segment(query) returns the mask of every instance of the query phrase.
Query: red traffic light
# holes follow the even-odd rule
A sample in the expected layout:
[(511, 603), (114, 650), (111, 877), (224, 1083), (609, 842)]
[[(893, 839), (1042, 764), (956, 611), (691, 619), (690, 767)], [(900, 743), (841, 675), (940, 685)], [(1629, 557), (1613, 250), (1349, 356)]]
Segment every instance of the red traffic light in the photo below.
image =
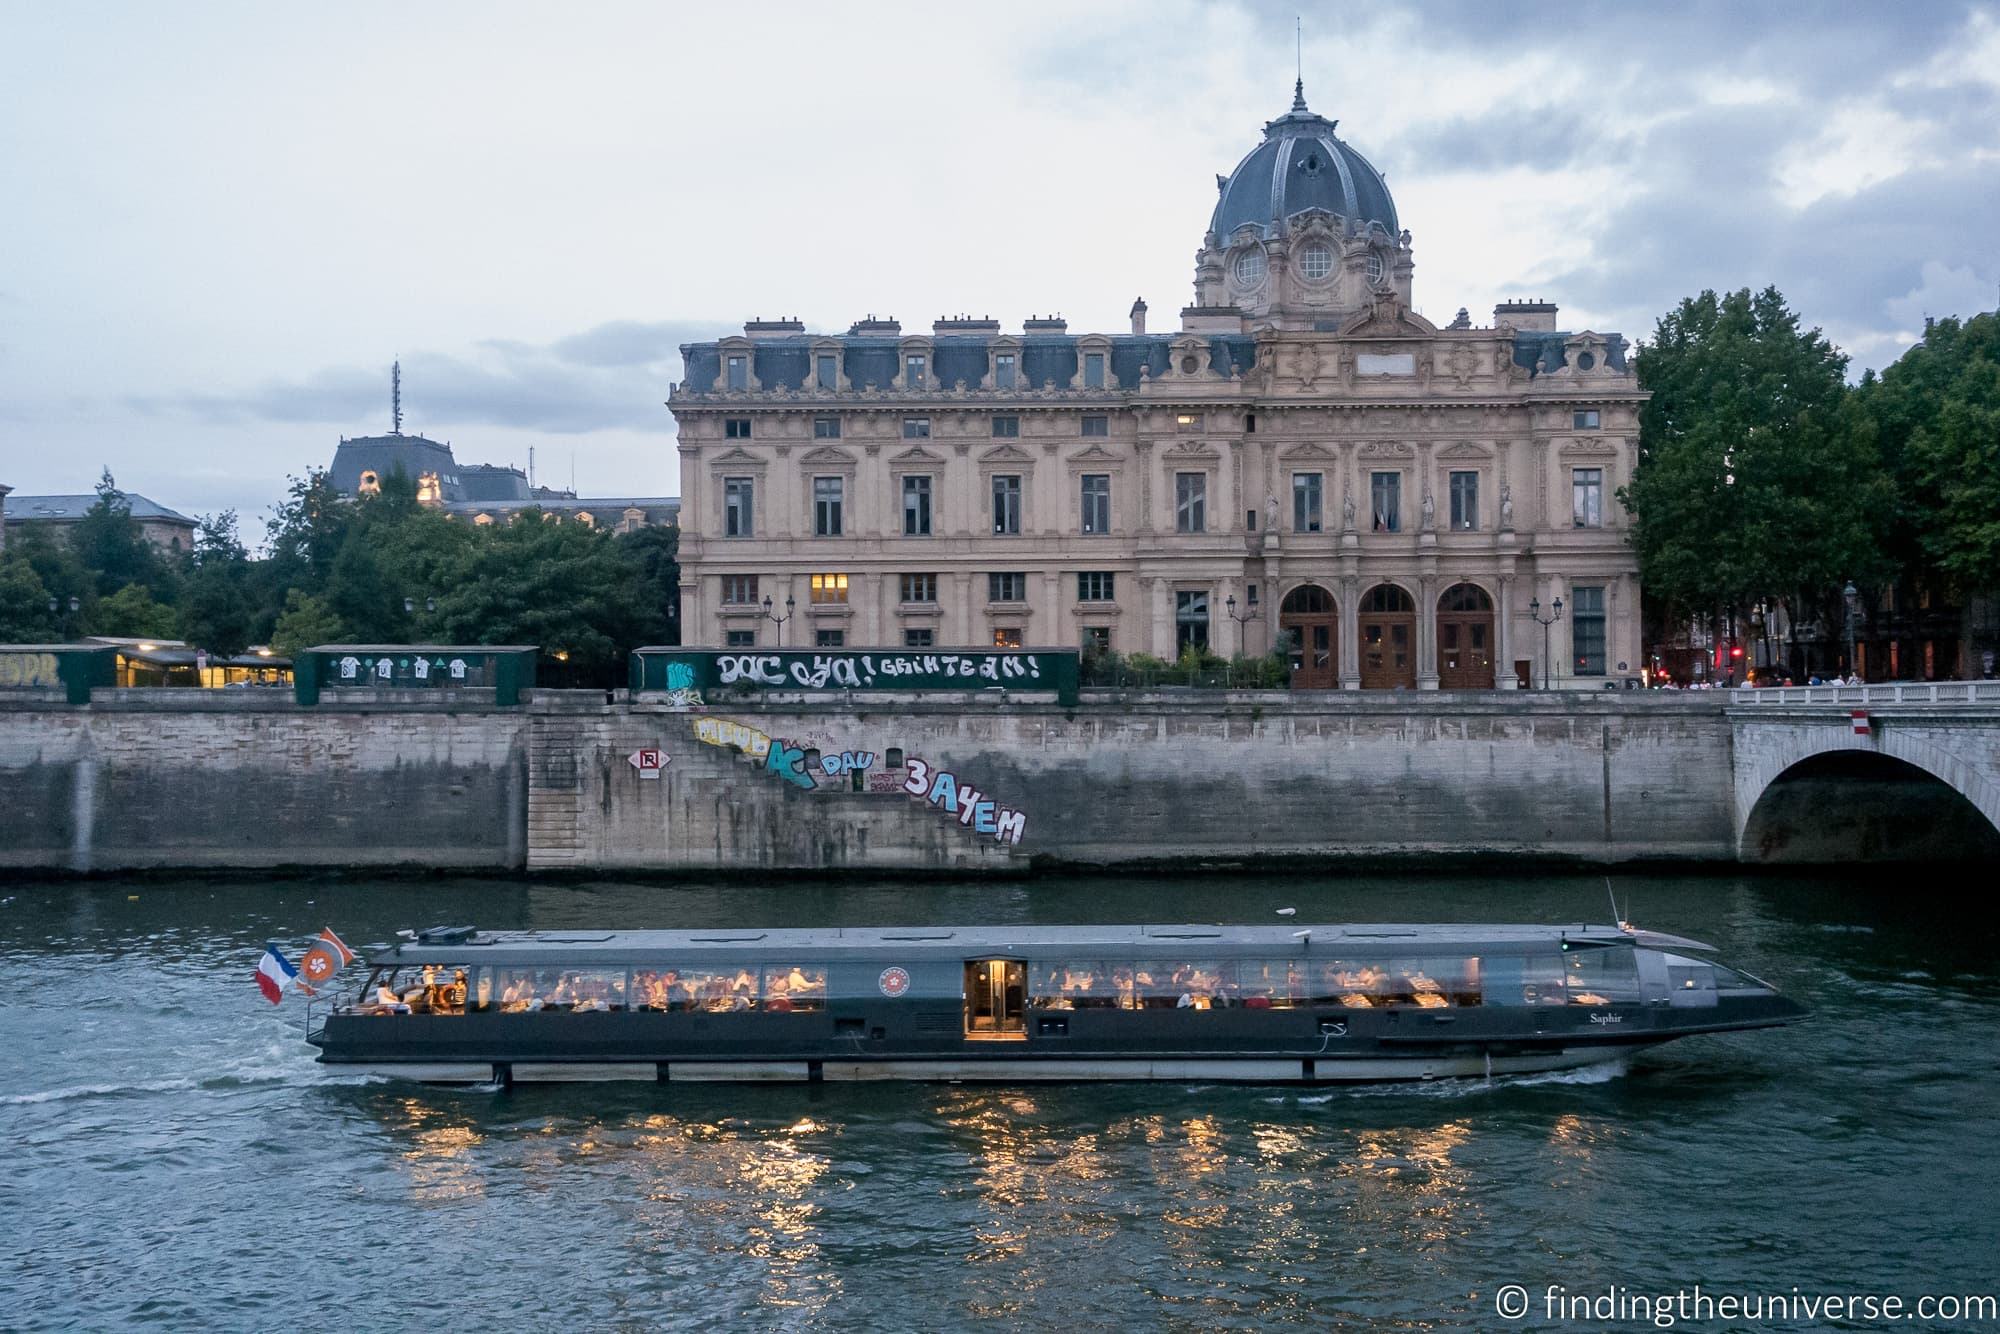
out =
[(1743, 655), (1743, 650), (1741, 646), (1732, 645), (1730, 649), (1730, 657), (1733, 659), (1740, 659)]

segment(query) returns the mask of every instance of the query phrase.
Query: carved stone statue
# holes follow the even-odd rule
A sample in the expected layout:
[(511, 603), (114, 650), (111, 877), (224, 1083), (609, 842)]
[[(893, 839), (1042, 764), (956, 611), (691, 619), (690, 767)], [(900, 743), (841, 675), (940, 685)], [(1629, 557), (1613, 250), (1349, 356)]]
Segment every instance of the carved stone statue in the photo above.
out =
[(1509, 488), (1504, 483), (1500, 489), (1499, 510), (1499, 525), (1502, 530), (1511, 530), (1513, 526), (1513, 505)]
[(1351, 491), (1344, 494), (1342, 510), (1343, 532), (1355, 532), (1356, 518), (1356, 505), (1353, 495)]
[(1421, 530), (1428, 531), (1433, 529), (1435, 525), (1435, 506), (1432, 494), (1427, 491), (1422, 496), (1420, 508), (1421, 519), (1420, 524)]
[(1265, 506), (1265, 528), (1267, 532), (1274, 532), (1278, 529), (1279, 517), (1279, 503), (1275, 495), (1268, 494)]

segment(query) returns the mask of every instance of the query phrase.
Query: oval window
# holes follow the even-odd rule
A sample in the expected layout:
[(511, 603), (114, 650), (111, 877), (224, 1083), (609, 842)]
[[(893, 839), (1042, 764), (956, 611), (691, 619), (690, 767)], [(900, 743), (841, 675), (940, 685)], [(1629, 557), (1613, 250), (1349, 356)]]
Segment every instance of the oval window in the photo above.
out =
[(1237, 283), (1244, 288), (1253, 288), (1261, 285), (1265, 278), (1267, 270), (1267, 258), (1260, 249), (1253, 249), (1241, 253), (1234, 262), (1233, 271)]

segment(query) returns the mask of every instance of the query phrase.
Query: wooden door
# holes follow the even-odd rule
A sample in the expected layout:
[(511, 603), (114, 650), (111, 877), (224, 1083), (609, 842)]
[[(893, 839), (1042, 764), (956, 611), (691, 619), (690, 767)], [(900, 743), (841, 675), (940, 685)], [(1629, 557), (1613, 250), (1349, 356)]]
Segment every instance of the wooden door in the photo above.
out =
[(1330, 592), (1316, 585), (1301, 585), (1284, 598), (1280, 616), (1280, 629), (1286, 635), (1291, 668), (1290, 683), (1293, 689), (1330, 689), (1338, 686), (1337, 630), (1338, 618), (1335, 604)]
[(1364, 597), (1358, 616), (1361, 684), (1364, 689), (1414, 688), (1416, 683), (1416, 621), (1414, 604), (1408, 593), (1398, 586), (1383, 584), (1371, 589)]
[(1493, 639), (1495, 631), (1493, 605), (1484, 590), (1467, 582), (1448, 588), (1438, 601), (1438, 674), (1441, 689), (1493, 689), (1494, 685)]

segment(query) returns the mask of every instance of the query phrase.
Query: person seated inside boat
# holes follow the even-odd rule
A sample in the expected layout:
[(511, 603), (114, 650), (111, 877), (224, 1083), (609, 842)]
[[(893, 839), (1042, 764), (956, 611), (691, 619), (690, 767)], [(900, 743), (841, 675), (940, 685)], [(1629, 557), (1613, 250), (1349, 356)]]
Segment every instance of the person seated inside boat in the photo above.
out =
[(366, 1007), (369, 1013), (388, 1014), (408, 1014), (412, 1012), (409, 1006), (402, 1000), (401, 996), (385, 984), (378, 984), (372, 1003)]
[[(766, 995), (772, 998), (782, 995), (788, 1002), (788, 1008), (793, 1011), (825, 1009), (826, 993), (825, 971), (821, 968), (808, 969), (794, 964), (790, 967), (778, 966), (766, 971)], [(767, 1000), (765, 1009), (779, 1008), (771, 1000)]]
[(642, 971), (634, 974), (635, 1007), (658, 1011), (686, 1008), (685, 998), (677, 995), (681, 987), (680, 977), (676, 970)]
[(790, 986), (787, 979), (780, 977), (772, 980), (767, 988), (763, 1007), (766, 1011), (785, 1013), (793, 1012), (794, 1007), (790, 994)]
[(536, 1012), (544, 1008), (544, 1003), (538, 994), (534, 976), (530, 973), (520, 973), (503, 988), (501, 1009), (503, 1013)]
[(1133, 1010), (1140, 1007), (1137, 978), (1134, 969), (1128, 966), (1112, 967), (1111, 974), (1111, 983), (1115, 996), (1115, 1007), (1124, 1010)]

